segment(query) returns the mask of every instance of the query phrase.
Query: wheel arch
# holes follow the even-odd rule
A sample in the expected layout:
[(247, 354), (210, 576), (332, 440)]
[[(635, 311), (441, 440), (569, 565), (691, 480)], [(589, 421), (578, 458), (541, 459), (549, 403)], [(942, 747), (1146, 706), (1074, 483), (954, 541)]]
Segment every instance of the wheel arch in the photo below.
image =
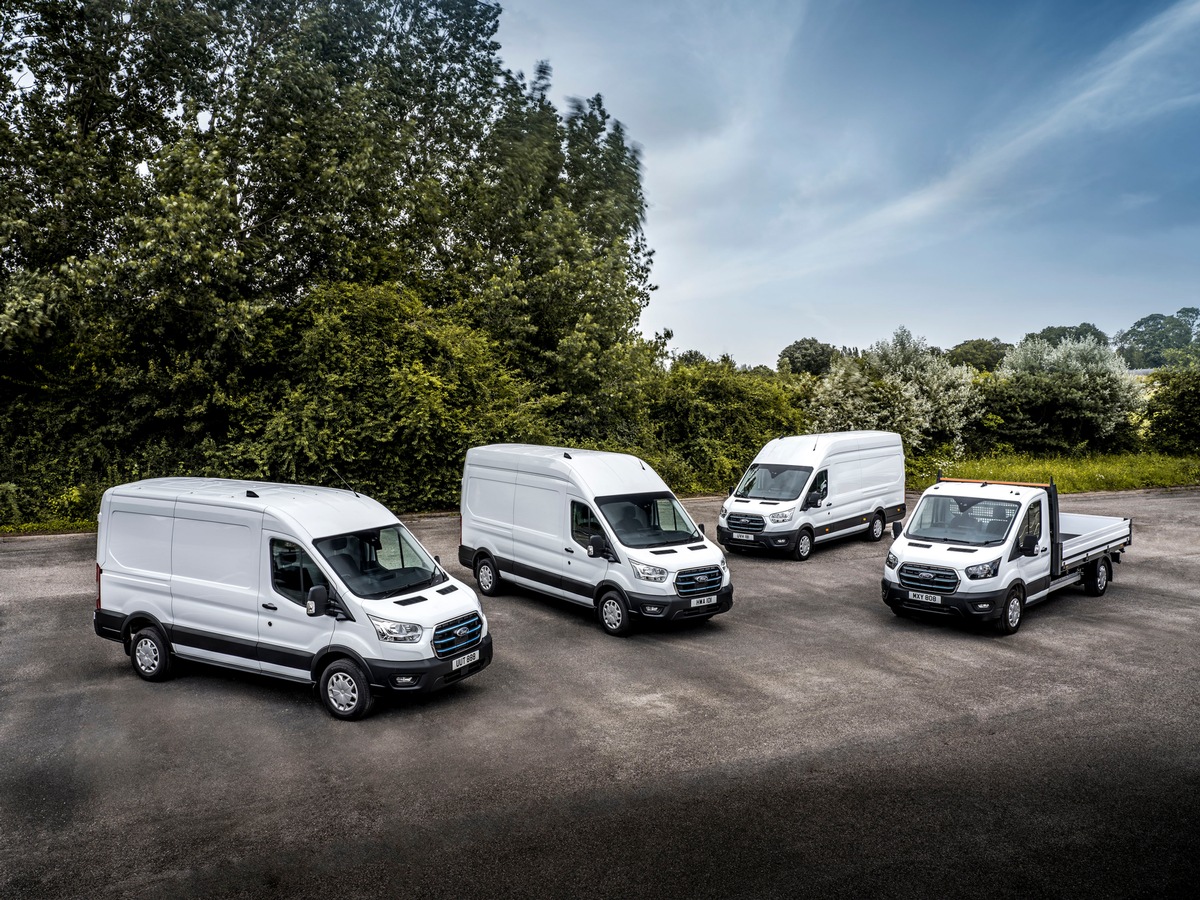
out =
[(330, 664), (342, 659), (347, 659), (359, 666), (366, 675), (369, 682), (373, 683), (372, 670), (361, 655), (351, 648), (341, 645), (330, 645), (315, 655), (310, 671), (311, 681), (315, 684), (319, 681), (321, 672)]
[(592, 597), (592, 604), (593, 608), (597, 608), (601, 597), (610, 590), (616, 591), (627, 605), (629, 604), (629, 598), (628, 593), (619, 583), (606, 579), (598, 583), (593, 592)]
[(126, 654), (130, 653), (133, 636), (139, 631), (146, 627), (155, 627), (162, 635), (167, 644), (168, 650), (171, 651), (171, 641), (169, 631), (155, 615), (141, 610), (127, 615), (121, 626), (121, 638)]

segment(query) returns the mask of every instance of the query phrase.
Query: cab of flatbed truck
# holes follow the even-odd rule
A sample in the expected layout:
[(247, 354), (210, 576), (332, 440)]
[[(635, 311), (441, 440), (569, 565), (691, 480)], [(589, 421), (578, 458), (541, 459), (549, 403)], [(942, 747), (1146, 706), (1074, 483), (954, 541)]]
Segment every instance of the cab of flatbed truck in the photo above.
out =
[[(1057, 490), (1052, 482), (1046, 485), (941, 479), (923, 494), (907, 524), (898, 533), (886, 558), (881, 586), (883, 601), (898, 615), (921, 613), (994, 623), (1002, 633), (1011, 634), (1019, 629), (1026, 606), (1042, 601), (1054, 590), (1079, 583), (1092, 595), (1103, 595), (1112, 576), (1112, 564), (1131, 540), (1131, 520), (1105, 516), (1060, 515)], [(1065, 517), (1079, 533), (1065, 534), (1060, 525)]]

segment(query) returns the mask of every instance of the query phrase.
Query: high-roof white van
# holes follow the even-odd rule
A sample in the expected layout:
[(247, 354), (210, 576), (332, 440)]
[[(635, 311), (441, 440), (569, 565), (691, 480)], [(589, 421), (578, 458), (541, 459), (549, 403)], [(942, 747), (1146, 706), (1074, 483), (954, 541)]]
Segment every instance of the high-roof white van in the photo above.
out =
[(489, 597), (500, 592), (505, 581), (596, 609), (601, 626), (612, 635), (628, 634), (634, 618), (653, 620), (707, 619), (732, 608), (733, 589), (723, 553), (704, 535), (657, 473), (641, 459), (626, 454), (531, 445), (503, 444), (469, 449), (464, 468), (461, 497), (462, 535), (458, 561), (474, 572), (480, 591)]
[(122, 643), (138, 676), (156, 682), (168, 677), (173, 656), (318, 685), (323, 704), (336, 718), (357, 719), (369, 712), (373, 693), (418, 693), (434, 690), (478, 673), (492, 661), (492, 642), (478, 598), (469, 587), (447, 574), (391, 512), (376, 501), (348, 490), (223, 479), (157, 478), (110, 488), (102, 497), (97, 540), (97, 593), (94, 621), (95, 634)]
[(808, 559), (815, 544), (856, 533), (876, 542), (884, 535), (886, 523), (903, 519), (905, 512), (905, 469), (902, 440), (899, 434), (881, 431), (849, 431), (832, 433), (782, 437), (772, 440), (761, 449), (719, 511), (718, 540), (728, 549), (765, 549), (785, 552), (800, 560)]

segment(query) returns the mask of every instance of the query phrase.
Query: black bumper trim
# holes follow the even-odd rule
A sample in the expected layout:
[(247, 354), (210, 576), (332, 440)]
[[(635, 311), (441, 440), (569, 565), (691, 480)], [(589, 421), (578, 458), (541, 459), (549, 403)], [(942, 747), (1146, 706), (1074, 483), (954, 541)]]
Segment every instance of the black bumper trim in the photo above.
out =
[(753, 541), (736, 540), (732, 539), (732, 531), (718, 524), (717, 531), (718, 542), (724, 546), (749, 548), (754, 547), (771, 550), (791, 552), (795, 548), (801, 529), (788, 532), (767, 532), (753, 533)]
[[(630, 612), (647, 620), (675, 620), (710, 616), (729, 611), (733, 604), (733, 587), (730, 583), (711, 596), (716, 598), (715, 604), (694, 607), (690, 604), (693, 598), (674, 595), (662, 595), (627, 593), (627, 599)], [(647, 613), (643, 611), (644, 604), (663, 608), (662, 613)]]
[[(908, 611), (955, 617), (976, 621), (987, 621), (999, 618), (1003, 610), (1003, 601), (1007, 593), (1006, 589), (980, 593), (965, 593), (939, 594), (942, 602), (938, 604), (912, 600), (908, 598), (909, 589), (886, 579), (881, 579), (881, 591), (883, 602), (893, 609), (902, 609)], [(977, 604), (990, 604), (989, 609), (979, 610)]]
[[(457, 659), (477, 650), (481, 653), (479, 660), (458, 670), (453, 669), (454, 659), (429, 659), (410, 661), (398, 661), (374, 659), (365, 659), (372, 688), (378, 692), (411, 693), (429, 693), (463, 680), (482, 671), (491, 663), (493, 656), (492, 636), (488, 634), (475, 646), (460, 654)], [(400, 675), (418, 676), (417, 682), (410, 686), (398, 687), (392, 681), (392, 677)]]

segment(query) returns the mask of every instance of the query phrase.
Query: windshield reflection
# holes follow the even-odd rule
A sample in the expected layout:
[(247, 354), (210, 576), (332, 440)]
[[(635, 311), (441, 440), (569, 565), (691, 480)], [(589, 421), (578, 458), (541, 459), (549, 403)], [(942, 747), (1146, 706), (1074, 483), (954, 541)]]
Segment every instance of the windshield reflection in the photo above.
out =
[(396, 524), (377, 529), (361, 531), (318, 539), (313, 542), (314, 546), (347, 587), (355, 594), (366, 599), (381, 599), (428, 587), (443, 582), (447, 577), (403, 525)]

